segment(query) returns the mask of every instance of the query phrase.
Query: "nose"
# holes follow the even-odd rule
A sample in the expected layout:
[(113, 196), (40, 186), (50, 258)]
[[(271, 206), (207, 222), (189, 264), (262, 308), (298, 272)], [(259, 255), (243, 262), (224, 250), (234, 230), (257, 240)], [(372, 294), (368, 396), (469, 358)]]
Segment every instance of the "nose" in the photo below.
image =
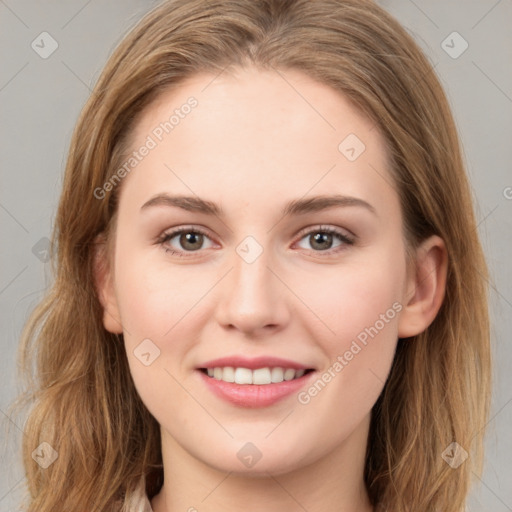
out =
[(222, 281), (219, 291), (219, 300), (216, 310), (217, 322), (225, 329), (236, 330), (255, 337), (282, 330), (288, 323), (290, 318), (290, 310), (289, 305), (290, 295), (282, 281), (277, 276), (278, 272), (274, 269), (266, 250), (253, 262), (249, 263), (235, 253), (231, 270)]

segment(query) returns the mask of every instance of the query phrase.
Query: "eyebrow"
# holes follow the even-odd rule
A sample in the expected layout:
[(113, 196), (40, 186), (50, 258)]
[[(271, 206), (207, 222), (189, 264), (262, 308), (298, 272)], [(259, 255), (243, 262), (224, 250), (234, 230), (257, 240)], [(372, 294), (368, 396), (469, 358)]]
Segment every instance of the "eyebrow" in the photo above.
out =
[[(377, 215), (375, 208), (369, 203), (359, 198), (341, 195), (335, 195), (327, 196), (323, 195), (289, 201), (282, 210), (282, 215), (297, 215), (316, 212), (335, 207), (347, 207), (354, 206), (363, 207), (375, 215)], [(187, 211), (196, 212), (220, 217), (224, 217), (224, 211), (220, 206), (213, 202), (202, 199), (196, 196), (172, 196), (164, 193), (156, 195), (142, 205), (141, 211), (157, 206), (177, 207)]]

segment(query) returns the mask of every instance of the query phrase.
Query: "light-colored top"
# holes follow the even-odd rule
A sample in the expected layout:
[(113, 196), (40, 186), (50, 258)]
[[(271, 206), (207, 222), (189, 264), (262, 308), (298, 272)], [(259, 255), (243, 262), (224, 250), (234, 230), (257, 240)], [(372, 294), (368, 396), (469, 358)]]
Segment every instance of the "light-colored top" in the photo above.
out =
[(146, 494), (145, 489), (145, 484), (142, 479), (140, 484), (132, 494), (126, 497), (125, 503), (122, 509), (122, 512), (153, 512), (150, 502)]

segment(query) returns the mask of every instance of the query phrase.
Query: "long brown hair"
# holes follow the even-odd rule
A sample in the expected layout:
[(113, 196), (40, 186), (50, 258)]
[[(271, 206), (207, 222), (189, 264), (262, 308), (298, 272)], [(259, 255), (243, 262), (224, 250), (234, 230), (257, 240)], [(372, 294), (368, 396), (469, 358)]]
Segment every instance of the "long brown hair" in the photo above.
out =
[[(94, 285), (93, 262), (96, 236), (105, 232), (111, 241), (120, 185), (99, 199), (92, 192), (105, 184), (119, 167), (130, 134), (140, 114), (160, 93), (198, 72), (218, 73), (231, 67), (253, 65), (261, 69), (299, 70), (340, 92), (375, 123), (385, 139), (390, 155), (390, 168), (401, 202), (408, 246), (413, 248), (433, 233), (444, 239), (449, 257), (446, 296), (435, 321), (420, 335), (399, 342), (389, 378), (373, 409), (364, 475), (371, 502), (383, 510), (461, 512), (469, 490), (471, 473), (481, 473), (483, 432), (489, 412), (490, 364), (487, 270), (476, 228), (471, 196), (454, 121), (445, 95), (431, 65), (412, 38), (385, 10), (368, 0), (170, 0), (153, 10), (126, 36), (107, 63), (79, 119), (71, 142), (52, 242), (54, 284), (26, 323), (20, 346), (20, 364), (28, 386), (19, 403), (32, 404), (23, 439), (23, 452), (29, 491), (28, 512), (88, 511), (120, 510), (123, 498), (144, 477), (149, 498), (163, 485), (159, 427), (138, 396), (131, 377), (122, 338), (105, 331), (102, 322), (102, 311)], [(471, 455), (456, 470), (443, 460), (442, 452), (455, 441)], [(30, 455), (44, 441), (58, 453), (58, 458), (45, 470)]]

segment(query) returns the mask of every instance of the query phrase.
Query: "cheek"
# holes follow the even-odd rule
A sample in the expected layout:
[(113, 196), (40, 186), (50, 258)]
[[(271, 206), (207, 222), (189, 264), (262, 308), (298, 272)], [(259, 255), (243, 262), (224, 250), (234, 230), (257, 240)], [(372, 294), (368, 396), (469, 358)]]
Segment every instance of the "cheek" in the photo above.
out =
[(171, 266), (160, 254), (159, 258), (133, 254), (116, 260), (116, 286), (119, 308), (124, 331), (124, 340), (131, 373), (140, 396), (152, 413), (156, 416), (162, 403), (167, 401), (169, 396), (173, 396), (172, 408), (186, 399), (181, 388), (177, 383), (189, 363), (186, 355), (195, 342), (197, 330), (207, 316), (204, 311), (208, 293), (216, 278), (206, 271), (202, 272), (192, 266)]
[(362, 266), (342, 269), (338, 272), (332, 272), (328, 287), (324, 293), (310, 294), (308, 306), (314, 311), (318, 311), (322, 321), (328, 328), (322, 327), (320, 337), (319, 330), (309, 329), (326, 355), (326, 366), (320, 373), (321, 382), (304, 397), (304, 403), (310, 398), (320, 404), (336, 404), (339, 411), (350, 411), (355, 419), (369, 411), (377, 399), (387, 378), (393, 359), (398, 337), (398, 319), (403, 306), (400, 302), (402, 285), (405, 277), (405, 269), (394, 255), (385, 253), (374, 259), (373, 266), (369, 260)]
[(312, 279), (294, 285), (310, 310), (317, 315), (305, 314), (311, 327), (317, 318), (324, 324), (315, 330), (310, 328), (312, 337), (321, 333), (326, 350), (331, 356), (348, 349), (352, 340), (358, 339), (364, 343), (367, 330), (375, 325), (379, 331), (385, 331), (384, 337), (396, 335), (398, 314), (402, 307), (399, 303), (404, 280), (404, 271), (399, 264), (382, 264), (386, 260), (385, 255), (379, 258), (378, 264), (372, 265), (370, 261), (364, 264), (350, 265), (326, 272), (324, 278), (320, 272)]
[(123, 325), (133, 337), (153, 337), (161, 340), (167, 334), (186, 316), (197, 307), (199, 300), (209, 291), (214, 276), (209, 276), (190, 266), (177, 266), (171, 267), (162, 256), (158, 258), (139, 257), (125, 258), (116, 265), (116, 277), (119, 307)]

